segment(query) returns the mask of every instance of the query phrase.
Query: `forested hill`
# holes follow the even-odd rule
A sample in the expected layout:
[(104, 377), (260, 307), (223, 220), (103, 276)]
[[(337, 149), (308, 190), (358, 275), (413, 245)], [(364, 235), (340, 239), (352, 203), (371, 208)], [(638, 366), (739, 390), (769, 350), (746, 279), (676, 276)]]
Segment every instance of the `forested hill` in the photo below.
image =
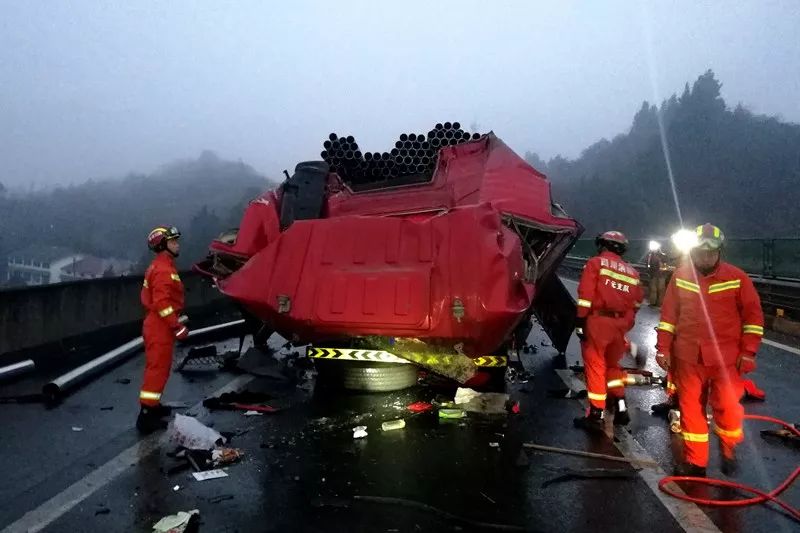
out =
[[(679, 225), (664, 152), (668, 151), (680, 206), (687, 226), (710, 221), (722, 227), (730, 237), (800, 237), (800, 125), (782, 122), (779, 118), (755, 115), (740, 104), (731, 109), (720, 95), (721, 85), (711, 70), (697, 79), (690, 88), (688, 82), (681, 96), (674, 95), (658, 106), (644, 102), (634, 117), (629, 131), (610, 140), (603, 139), (588, 148), (574, 161), (557, 156), (545, 163), (534, 153), (526, 153), (526, 159), (551, 179), (554, 199), (587, 227), (587, 236), (611, 228), (621, 229), (633, 237), (646, 238), (667, 235)], [(660, 136), (659, 115), (663, 125), (664, 137)]]
[(184, 267), (203, 257), (210, 240), (226, 227), (237, 227), (246, 202), (274, 184), (243, 163), (222, 160), (211, 152), (205, 152), (197, 159), (174, 162), (149, 175), (130, 175), (121, 180), (91, 181), (79, 185), (23, 195), (0, 191), (0, 256), (32, 244), (55, 245), (103, 257), (117, 257), (137, 261), (147, 258), (146, 235), (154, 226), (166, 224), (179, 226), (184, 235), (181, 262)]

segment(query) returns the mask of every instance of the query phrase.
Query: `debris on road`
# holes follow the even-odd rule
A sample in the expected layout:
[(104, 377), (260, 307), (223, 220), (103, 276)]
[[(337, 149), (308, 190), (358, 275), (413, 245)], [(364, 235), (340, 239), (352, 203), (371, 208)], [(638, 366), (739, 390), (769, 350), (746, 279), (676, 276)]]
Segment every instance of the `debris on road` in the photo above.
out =
[(131, 379), (127, 378), (120, 378), (114, 381), (116, 382), (113, 383), (127, 385), (131, 383)]
[(599, 468), (590, 468), (588, 469), (565, 469), (563, 474), (545, 481), (541, 484), (541, 488), (545, 488), (553, 484), (574, 480), (601, 479), (637, 479), (639, 469), (630, 470)]
[(495, 448), (499, 449), (500, 445), (499, 442), (490, 442), (489, 445), (490, 448)]
[(165, 516), (152, 526), (153, 533), (183, 533), (187, 532), (190, 526), (196, 526), (199, 521), (199, 509), (194, 509), (187, 512), (182, 511), (172, 515)]
[(175, 492), (179, 491), (181, 487), (179, 486), (181, 485), (176, 485), (173, 487), (173, 491)]
[(171, 426), (170, 438), (171, 442), (190, 450), (209, 450), (220, 444), (224, 444), (226, 440), (221, 434), (203, 424), (196, 419), (187, 415), (176, 414)]
[(263, 413), (273, 413), (281, 410), (265, 403), (273, 398), (270, 394), (251, 392), (246, 390), (239, 392), (230, 392), (221, 394), (219, 397), (211, 397), (203, 401), (203, 406), (210, 410), (232, 410), (255, 411)]
[(99, 409), (102, 411), (111, 411), (115, 408), (112, 406), (106, 406)]
[(382, 431), (389, 431), (401, 429), (405, 428), (406, 425), (405, 420), (401, 419), (385, 421), (382, 424)]
[(456, 392), (454, 400), (455, 404), (466, 411), (487, 414), (503, 414), (507, 413), (507, 404), (510, 395), (502, 393), (485, 392), (481, 393), (469, 388), (458, 388)]
[(637, 466), (659, 468), (659, 464), (654, 461), (615, 456), (569, 449), (561, 448), (530, 443), (523, 443), (524, 448), (563, 454), (607, 460), (611, 461), (628, 463)]
[[(788, 445), (798, 448), (800, 448), (800, 437), (787, 429), (779, 429), (777, 430), (761, 430), (760, 433), (761, 437), (767, 440), (775, 439)], [(800, 429), (800, 424), (794, 424), (795, 429)]]
[(219, 448), (211, 451), (211, 459), (214, 466), (228, 465), (239, 461), (245, 455), (241, 450), (234, 448)]
[(357, 426), (353, 428), (353, 438), (356, 439), (364, 438), (368, 435), (366, 426)]
[(262, 412), (255, 410), (248, 410), (243, 413), (244, 416), (263, 416), (263, 412)]
[(438, 411), (439, 418), (450, 419), (458, 419), (466, 417), (466, 412), (462, 409), (447, 408), (443, 408)]
[(410, 411), (414, 413), (419, 413), (429, 411), (433, 409), (433, 405), (431, 403), (419, 401), (408, 405), (407, 408)]
[(83, 427), (73, 426), (71, 428), (73, 432), (81, 432), (85, 429)]
[(547, 391), (548, 397), (562, 399), (585, 399), (589, 393), (584, 389), (579, 391), (575, 391), (569, 388), (561, 388), (559, 389), (550, 389)]
[(744, 379), (743, 383), (745, 394), (745, 398), (749, 400), (758, 401), (764, 402), (766, 398), (765, 392), (756, 385), (753, 380), (748, 379)]
[(223, 470), (217, 469), (199, 472), (195, 472), (191, 475), (198, 481), (202, 481), (221, 478), (228, 477), (228, 473)]

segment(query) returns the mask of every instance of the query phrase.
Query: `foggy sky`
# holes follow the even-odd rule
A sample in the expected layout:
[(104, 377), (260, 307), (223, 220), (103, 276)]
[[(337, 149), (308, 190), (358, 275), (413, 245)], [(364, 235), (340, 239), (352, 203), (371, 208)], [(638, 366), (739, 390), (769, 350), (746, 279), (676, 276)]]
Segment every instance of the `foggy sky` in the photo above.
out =
[(435, 122), (455, 120), (493, 130), (521, 154), (532, 149), (547, 159), (559, 153), (573, 158), (594, 141), (626, 131), (642, 100), (662, 100), (711, 67), (718, 74), (728, 105), (744, 102), (755, 113), (773, 114), (800, 123), (800, 2), (779, 2), (651, 2), (644, 8), (640, 2), (491, 2), (483, 1), (321, 2), (160, 2), (38, 1), (0, 0), (0, 182), (20, 188), (34, 181), (38, 186), (120, 176), (132, 171), (149, 172), (170, 160), (195, 156), (210, 148), (226, 159), (240, 159), (273, 178), (299, 161), (318, 158), (322, 141), (330, 131), (354, 134), (364, 151), (383, 150), (403, 131), (426, 132)]

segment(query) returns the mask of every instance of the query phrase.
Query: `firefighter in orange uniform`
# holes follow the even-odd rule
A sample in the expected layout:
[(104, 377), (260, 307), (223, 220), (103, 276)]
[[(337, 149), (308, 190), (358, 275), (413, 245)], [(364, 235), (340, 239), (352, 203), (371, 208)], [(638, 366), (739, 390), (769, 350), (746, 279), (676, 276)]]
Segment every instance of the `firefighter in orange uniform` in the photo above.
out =
[(725, 237), (719, 228), (710, 224), (704, 224), (696, 229), (697, 241), (691, 252), (691, 261), (683, 264), (676, 270), (666, 292), (658, 331), (656, 360), (662, 368), (671, 370), (677, 386), (684, 446), (683, 461), (677, 468), (677, 475), (705, 476), (708, 461), (709, 435), (706, 413), (706, 402), (710, 403), (721, 450), (723, 474), (735, 475), (737, 466), (735, 448), (744, 439), (742, 426), (744, 410), (740, 402), (743, 392), (743, 375), (756, 369), (755, 356), (763, 335), (763, 315), (758, 294), (747, 274), (738, 268), (720, 260)]
[(625, 400), (625, 385), (627, 377), (619, 365), (626, 346), (625, 334), (633, 327), (636, 312), (644, 299), (638, 272), (621, 258), (627, 248), (628, 241), (621, 232), (609, 231), (598, 236), (595, 241), (599, 254), (588, 260), (582, 274), (578, 289), (578, 305), (576, 323), (576, 333), (580, 339), (590, 405), (585, 416), (574, 420), (575, 427), (593, 430), (603, 430), (606, 401), (609, 396), (613, 402), (614, 425), (627, 425), (630, 421)]
[(148, 247), (157, 255), (146, 271), (141, 294), (141, 301), (146, 313), (143, 326), (146, 362), (143, 381), (139, 396), (141, 408), (137, 421), (137, 428), (144, 433), (149, 433), (155, 430), (166, 428), (167, 424), (164, 418), (170, 415), (170, 409), (161, 404), (161, 397), (171, 370), (174, 342), (186, 339), (189, 332), (186, 326), (181, 323), (179, 316), (184, 306), (184, 290), (173, 259), (178, 257), (180, 249), (179, 239), (182, 234), (174, 227), (159, 227), (150, 232), (148, 239)]

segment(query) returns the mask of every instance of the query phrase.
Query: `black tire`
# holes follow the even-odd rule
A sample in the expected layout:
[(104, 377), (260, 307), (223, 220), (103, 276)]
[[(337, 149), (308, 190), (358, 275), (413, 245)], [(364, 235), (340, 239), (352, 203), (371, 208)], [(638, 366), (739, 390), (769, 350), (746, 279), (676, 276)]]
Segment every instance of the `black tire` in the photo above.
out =
[(418, 368), (412, 364), (401, 364), (346, 361), (317, 361), (317, 368), (320, 378), (348, 390), (372, 392), (385, 392), (401, 390), (413, 386), (417, 383)]

